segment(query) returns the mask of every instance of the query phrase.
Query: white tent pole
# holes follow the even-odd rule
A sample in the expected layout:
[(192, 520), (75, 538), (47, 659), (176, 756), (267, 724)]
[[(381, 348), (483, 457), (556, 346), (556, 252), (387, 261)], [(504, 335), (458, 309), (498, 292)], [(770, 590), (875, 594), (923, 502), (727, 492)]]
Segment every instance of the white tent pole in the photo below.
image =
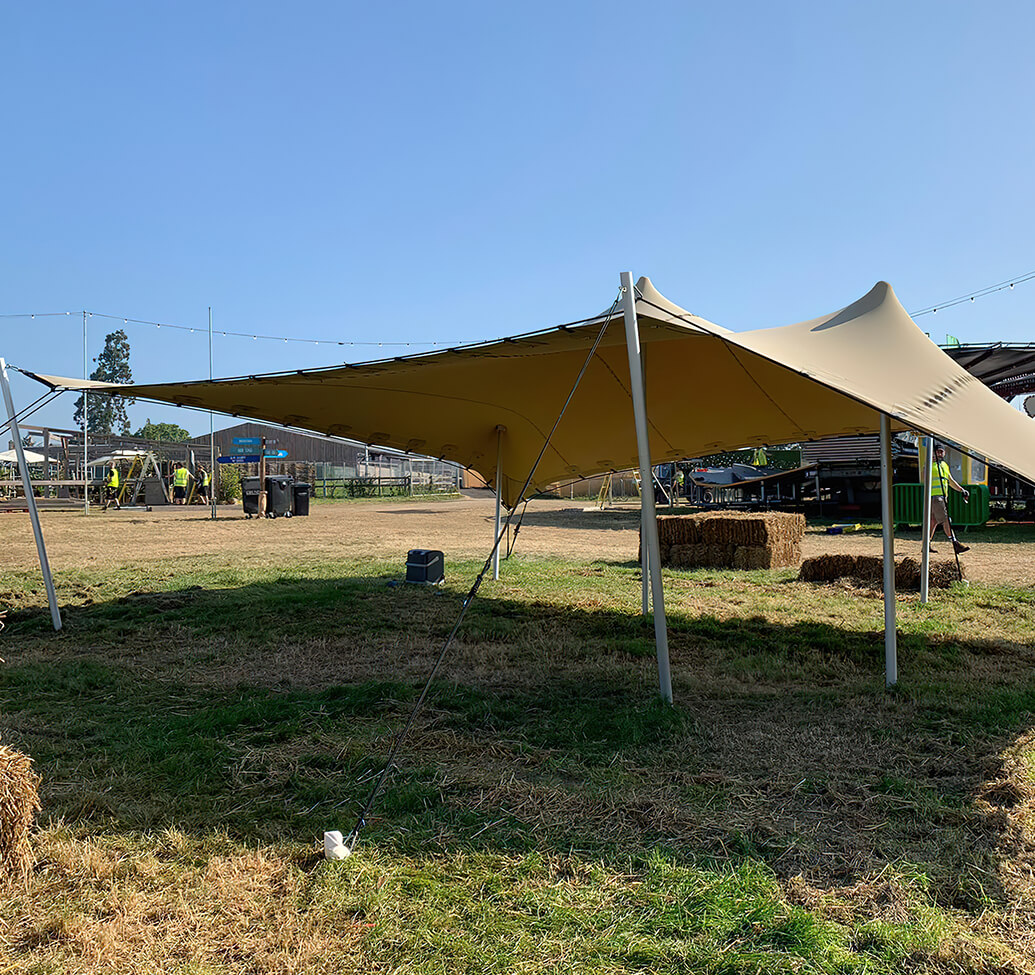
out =
[(642, 544), (647, 548), (650, 579), (652, 592), (660, 693), (666, 703), (672, 703), (672, 695), (665, 610), (652, 473), (650, 458), (644, 384), (641, 362), (641, 354), (633, 284), (631, 272), (622, 272), (620, 277), (623, 295), (623, 307), (630, 372), (630, 386), (633, 402), (641, 482), (641, 514), (643, 530)]
[(933, 438), (926, 436), (923, 440), (923, 449), (926, 461), (921, 478), (923, 497), (922, 530), (922, 548), (920, 594), (920, 603), (927, 604), (929, 595), (929, 574), (930, 550), (932, 539), (931, 524), (931, 511), (932, 507), (931, 486), (933, 450)]
[(37, 547), (42, 572), (47, 592), (54, 630), (58, 631), (63, 627), (46, 551), (33, 490), (25, 457), (8, 378), (6, 361), (0, 357), (0, 385), (2, 385), (4, 401), (10, 420), (10, 431), (13, 437), (22, 482)]
[(492, 564), (494, 581), (499, 579), (499, 561), (501, 518), (502, 476), (502, 436), (505, 431), (504, 425), (497, 425), (496, 429), (497, 435), (496, 493), (495, 509), (494, 532), (495, 548), (494, 546)]
[(884, 597), (886, 685), (890, 687), (897, 683), (897, 659), (894, 550), (892, 496), (892, 473), (890, 417), (882, 412), (880, 428), (882, 529), (883, 541), (883, 593)]
[[(216, 473), (216, 458), (214, 436), (214, 413), (210, 410), (210, 463), (209, 472), (209, 498), (211, 506), (211, 520), (217, 520), (217, 509), (216, 492), (217, 488)], [(213, 378), (213, 349), (212, 310), (210, 305), (208, 311), (209, 366), (210, 382)]]
[(646, 506), (641, 496), (641, 520), (640, 533), (641, 543), (640, 547), (641, 563), (642, 616), (647, 616), (650, 610), (649, 591), (649, 581), (650, 577), (646, 529), (647, 521)]
[[(88, 465), (88, 392), (84, 387), (83, 396), (83, 466), (84, 488), (84, 513), (89, 514), (89, 488)], [(83, 376), (84, 380), (88, 379), (88, 354), (87, 331), (87, 312), (83, 310)]]

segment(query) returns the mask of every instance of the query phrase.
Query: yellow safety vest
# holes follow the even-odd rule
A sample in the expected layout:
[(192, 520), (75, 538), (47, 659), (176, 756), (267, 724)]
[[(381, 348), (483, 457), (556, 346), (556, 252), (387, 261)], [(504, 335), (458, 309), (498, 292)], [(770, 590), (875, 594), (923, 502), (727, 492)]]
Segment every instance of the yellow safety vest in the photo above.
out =
[(951, 476), (949, 466), (946, 461), (932, 463), (931, 480), (931, 497), (944, 496), (949, 489)]
[(116, 489), (118, 488), (120, 483), (119, 476), (117, 469), (113, 469), (110, 474), (107, 486)]
[(209, 473), (205, 472), (203, 476), (202, 483), (202, 487), (208, 487), (210, 483), (210, 477)]
[(174, 471), (174, 487), (186, 487), (188, 483), (189, 473), (185, 468), (179, 468)]
[(755, 466), (766, 466), (768, 462), (766, 451), (762, 448), (757, 448), (754, 452), (752, 463)]

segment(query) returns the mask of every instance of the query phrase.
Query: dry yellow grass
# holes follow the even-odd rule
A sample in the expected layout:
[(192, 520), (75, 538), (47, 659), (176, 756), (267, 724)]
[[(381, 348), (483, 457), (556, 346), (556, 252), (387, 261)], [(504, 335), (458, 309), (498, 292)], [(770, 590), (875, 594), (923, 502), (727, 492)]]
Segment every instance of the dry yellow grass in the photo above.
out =
[(144, 840), (131, 852), (110, 839), (74, 833), (57, 826), (39, 836), (39, 865), (19, 904), (21, 908), (0, 917), (0, 955), (30, 957), (44, 970), (90, 973), (155, 973), (180, 969), (277, 975), (317, 975), (360, 970), (358, 944), (364, 929), (362, 922), (302, 909), (307, 874), (283, 852), (266, 849), (242, 850), (226, 840), (218, 852), (174, 829)]

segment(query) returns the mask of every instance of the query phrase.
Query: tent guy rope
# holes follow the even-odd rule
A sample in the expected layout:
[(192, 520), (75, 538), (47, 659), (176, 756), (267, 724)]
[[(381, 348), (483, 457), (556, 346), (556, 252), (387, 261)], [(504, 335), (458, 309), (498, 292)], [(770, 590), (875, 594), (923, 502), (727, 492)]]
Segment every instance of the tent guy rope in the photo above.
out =
[[(462, 602), (459, 614), (427, 678), (417, 701), (412, 709), (403, 728), (396, 737), (382, 771), (378, 776), (367, 800), (358, 815), (356, 823), (349, 835), (342, 845), (344, 851), (337, 854), (335, 858), (344, 858), (351, 854), (378, 795), (391, 770), (399, 748), (409, 732), (428, 694), (432, 683), (466, 616), (467, 611), (477, 594), (486, 575), (490, 570), (503, 538), (509, 531), (510, 524), (517, 510), (516, 505), (509, 509), (505, 522), (496, 535), (493, 546), (473, 584)], [(550, 442), (565, 413), (611, 322), (621, 297), (621, 293), (615, 300), (605, 317), (599, 333), (536, 459), (527, 475), (519, 497), (523, 497)]]

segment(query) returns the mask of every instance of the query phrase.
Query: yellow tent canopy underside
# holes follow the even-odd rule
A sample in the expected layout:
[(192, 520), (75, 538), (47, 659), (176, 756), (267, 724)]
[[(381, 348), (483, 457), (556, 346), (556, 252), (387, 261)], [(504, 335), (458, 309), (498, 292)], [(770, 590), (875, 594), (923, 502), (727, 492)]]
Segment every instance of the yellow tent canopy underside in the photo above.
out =
[[(1027, 479), (1035, 481), (1035, 425), (945, 355), (912, 321), (887, 283), (879, 282), (868, 294), (837, 312), (797, 324), (735, 333), (693, 315), (664, 298), (645, 277), (637, 283), (636, 307), (644, 365), (651, 460), (657, 463), (763, 443), (775, 444), (878, 431), (881, 412), (890, 415), (894, 431), (914, 429), (950, 440)], [(124, 386), (32, 374), (54, 388), (89, 389), (218, 411), (450, 460), (479, 471), (512, 507), (601, 329), (604, 335), (525, 495), (562, 480), (635, 467), (638, 461), (623, 318), (617, 313), (575, 326), (419, 356), (337, 367), (226, 379)], [(502, 462), (497, 473), (497, 437), (502, 436)]]

